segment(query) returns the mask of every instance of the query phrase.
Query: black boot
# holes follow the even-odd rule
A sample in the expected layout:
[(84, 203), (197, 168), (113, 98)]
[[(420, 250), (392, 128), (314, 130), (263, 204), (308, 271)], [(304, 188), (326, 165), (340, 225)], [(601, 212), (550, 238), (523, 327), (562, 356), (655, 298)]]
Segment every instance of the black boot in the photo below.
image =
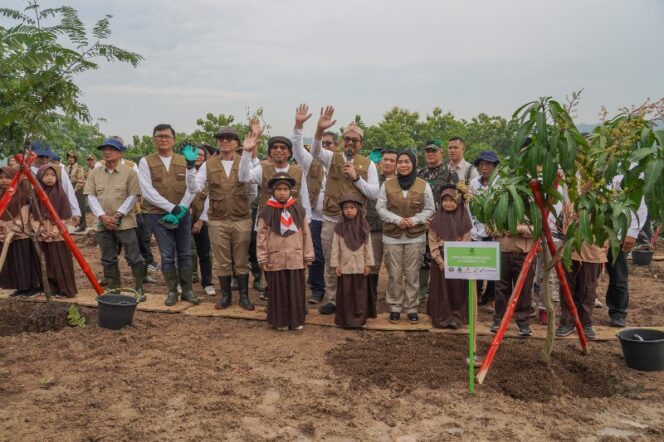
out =
[(131, 267), (134, 280), (134, 287), (135, 291), (139, 294), (138, 302), (145, 302), (146, 298), (143, 287), (143, 282), (145, 278), (146, 272), (146, 268), (145, 264), (134, 265), (132, 268)]
[(200, 300), (193, 292), (192, 288), (193, 270), (191, 266), (187, 268), (183, 268), (179, 270), (179, 279), (180, 285), (182, 289), (181, 300), (190, 302), (195, 305), (200, 304)]
[(248, 310), (254, 310), (255, 306), (250, 302), (248, 292), (248, 280), (249, 276), (247, 273), (242, 275), (238, 275), (236, 276), (238, 283), (238, 288), (240, 296), (239, 304), (243, 309)]
[(238, 283), (237, 278), (235, 274), (232, 275), (231, 286), (231, 290), (238, 290)]
[(169, 271), (161, 270), (168, 289), (167, 297), (165, 301), (165, 306), (172, 306), (176, 304), (178, 299), (177, 284), (178, 286), (178, 274), (177, 269), (167, 270)]
[(219, 300), (215, 305), (215, 309), (224, 309), (230, 306), (232, 301), (231, 280), (231, 276), (229, 275), (227, 276), (221, 276), (217, 279), (219, 279), (221, 293), (222, 295)]
[(120, 272), (118, 264), (103, 266), (103, 270), (104, 278), (107, 282), (107, 292), (120, 292), (116, 289), (119, 289), (121, 283), (120, 276)]
[(265, 293), (266, 289), (266, 287), (263, 282), (262, 279), (262, 272), (263, 271), (259, 270), (255, 273), (253, 273), (253, 288), (259, 292), (264, 293)]

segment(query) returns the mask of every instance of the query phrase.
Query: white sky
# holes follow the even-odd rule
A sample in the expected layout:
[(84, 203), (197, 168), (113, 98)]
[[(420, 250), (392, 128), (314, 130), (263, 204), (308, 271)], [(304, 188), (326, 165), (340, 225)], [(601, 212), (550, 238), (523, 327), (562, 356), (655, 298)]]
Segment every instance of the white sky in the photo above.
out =
[[(85, 74), (78, 79), (86, 94), (84, 99), (95, 116), (106, 118), (101, 130), (127, 138), (135, 134), (149, 134), (156, 123), (169, 122), (179, 131), (193, 131), (196, 119), (210, 112), (232, 114), (243, 120), (247, 108), (265, 107), (265, 118), (272, 126), (272, 134), (290, 134), (295, 106), (302, 101), (314, 108), (333, 103), (341, 126), (359, 113), (367, 124), (376, 123), (394, 104), (427, 115), (435, 105), (466, 119), (482, 112), (507, 116), (521, 104), (546, 94), (562, 100), (570, 91), (586, 88), (576, 119), (590, 124), (596, 121), (601, 104), (612, 109), (664, 96), (664, 2), (659, 0), (559, 0), (541, 1), (341, 0), (324, 2), (313, 0), (189, 0), (185, 1), (133, 0), (42, 0), (42, 7), (51, 7), (66, 3), (77, 9), (85, 23), (92, 24), (106, 13), (112, 14), (113, 44), (141, 53), (147, 59), (136, 69), (123, 65), (104, 65), (102, 69)], [(10, 0), (4, 6), (22, 8), (23, 2)], [(306, 134), (313, 133), (313, 118)]]

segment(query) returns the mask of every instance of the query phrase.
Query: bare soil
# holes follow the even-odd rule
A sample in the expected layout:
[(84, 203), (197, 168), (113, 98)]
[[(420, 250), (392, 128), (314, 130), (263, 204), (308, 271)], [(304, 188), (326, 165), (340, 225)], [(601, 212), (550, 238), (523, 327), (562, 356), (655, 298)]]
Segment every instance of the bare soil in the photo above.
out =
[[(543, 340), (505, 339), (486, 379), (474, 396), (468, 395), (467, 336), (406, 332), (353, 331), (307, 325), (302, 331), (276, 332), (261, 322), (136, 311), (134, 325), (114, 332), (96, 326), (96, 309), (83, 309), (89, 320), (85, 328), (66, 327), (40, 333), (7, 328), (6, 321), (16, 318), (26, 304), (38, 309), (47, 304), (0, 300), (0, 330), (10, 330), (0, 336), (0, 440), (106, 441), (199, 440), (496, 440), (663, 440), (664, 434), (664, 372), (639, 372), (626, 368), (618, 341), (592, 342), (590, 355), (583, 356), (576, 341), (556, 342), (552, 366), (546, 367), (537, 360)], [(629, 325), (664, 326), (664, 262), (655, 262), (649, 269), (632, 269)], [(95, 269), (99, 270), (98, 253), (90, 244), (81, 247)], [(608, 324), (606, 309), (595, 309), (596, 323)], [(485, 353), (490, 338), (479, 337), (479, 353)], [(205, 296), (197, 285), (197, 293), (211, 303), (217, 298)], [(598, 292), (601, 296), (607, 285), (604, 279)], [(123, 262), (122, 270), (130, 283), (128, 270)], [(480, 320), (488, 320), (488, 313), (482, 310)], [(86, 286), (79, 270), (79, 286)]]

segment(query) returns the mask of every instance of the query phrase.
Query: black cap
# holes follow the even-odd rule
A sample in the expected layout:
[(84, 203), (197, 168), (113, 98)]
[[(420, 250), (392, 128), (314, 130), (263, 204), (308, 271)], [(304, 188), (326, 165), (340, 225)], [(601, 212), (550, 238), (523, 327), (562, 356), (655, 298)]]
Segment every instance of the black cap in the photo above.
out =
[(273, 191), (277, 184), (282, 183), (282, 182), (286, 184), (292, 189), (296, 184), (296, 180), (287, 173), (285, 172), (277, 172), (268, 182), (268, 187)]
[(286, 145), (289, 149), (290, 152), (289, 159), (292, 158), (293, 153), (292, 152), (293, 149), (292, 142), (288, 137), (280, 136), (275, 136), (268, 139), (268, 154), (269, 156), (272, 149), (272, 148), (275, 143), (280, 143)]
[(238, 141), (239, 142), (240, 140), (237, 132), (235, 128), (228, 126), (227, 127), (223, 127), (219, 129), (219, 131), (215, 134), (215, 138), (218, 139), (224, 137), (230, 137)]

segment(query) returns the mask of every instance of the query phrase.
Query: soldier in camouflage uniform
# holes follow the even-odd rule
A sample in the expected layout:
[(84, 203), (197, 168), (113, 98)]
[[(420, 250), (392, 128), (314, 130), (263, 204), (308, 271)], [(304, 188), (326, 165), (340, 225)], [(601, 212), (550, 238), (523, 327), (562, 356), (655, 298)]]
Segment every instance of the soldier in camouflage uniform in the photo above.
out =
[[(450, 170), (449, 166), (449, 162), (443, 160), (442, 140), (434, 139), (427, 141), (425, 148), (425, 158), (426, 166), (420, 169), (418, 173), (418, 177), (428, 182), (432, 191), (437, 212), (441, 198), (441, 192), (443, 187), (449, 184), (455, 184), (460, 180), (455, 172)], [(428, 281), (431, 259), (427, 241), (427, 245), (422, 266), (420, 270), (420, 282), (419, 297), (420, 301), (426, 299), (428, 294)]]

